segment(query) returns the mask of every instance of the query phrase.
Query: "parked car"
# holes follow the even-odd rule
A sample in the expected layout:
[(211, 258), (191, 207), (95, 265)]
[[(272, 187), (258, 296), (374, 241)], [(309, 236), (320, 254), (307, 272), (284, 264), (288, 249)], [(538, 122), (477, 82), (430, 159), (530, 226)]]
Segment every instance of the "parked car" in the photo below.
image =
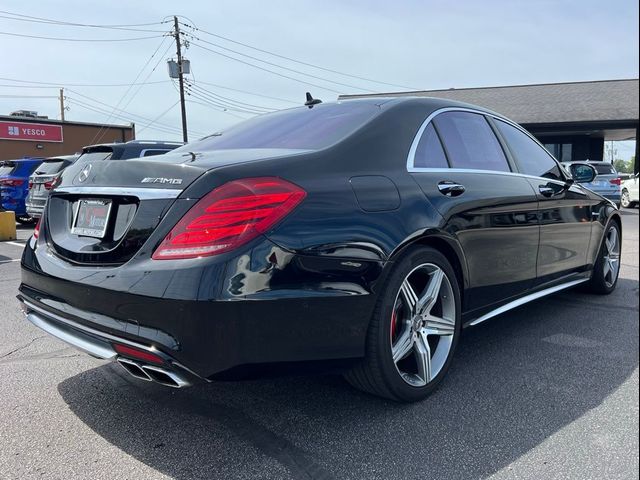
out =
[(119, 143), (100, 144), (83, 147), (79, 162), (88, 162), (100, 160), (120, 160), (153, 156), (162, 155), (184, 144), (180, 142), (152, 141), (139, 140), (127, 141), (129, 142)]
[(34, 218), (39, 218), (42, 214), (47, 199), (50, 191), (56, 184), (59, 180), (62, 171), (77, 160), (78, 155), (69, 155), (47, 158), (40, 164), (29, 178), (28, 183), (28, 194), (25, 201), (27, 214)]
[(635, 174), (633, 177), (627, 180), (623, 181), (621, 186), (622, 190), (621, 197), (621, 205), (626, 208), (637, 206), (640, 201), (639, 194), (638, 178), (638, 174)]
[(34, 223), (36, 220), (27, 213), (25, 202), (28, 192), (28, 178), (43, 160), (42, 158), (25, 158), (23, 159), (0, 161), (0, 203), (3, 209), (15, 212), (16, 219), (19, 223), (24, 224)]
[(122, 162), (77, 162), (63, 172), (61, 184), (51, 193), (44, 216), (24, 251), (19, 298), (28, 320), (51, 334), (99, 358), (115, 360), (136, 378), (180, 388), (197, 381), (236, 376), (258, 365), (283, 368), (324, 363), (345, 370), (347, 380), (360, 389), (399, 401), (416, 401), (431, 393), (447, 373), (463, 326), (473, 326), (530, 301), (580, 284), (601, 295), (615, 290), (620, 265), (621, 225), (620, 212), (607, 200), (581, 185), (596, 178), (595, 168), (583, 162), (569, 165), (570, 174), (524, 129), (500, 115), (478, 107), (442, 99), (405, 97), (365, 99), (312, 105), (255, 117), (216, 135), (155, 158)]
[[(588, 163), (596, 169), (597, 175), (594, 181), (583, 185), (584, 186), (610, 200), (620, 207), (621, 199), (621, 180), (615, 168), (611, 163), (604, 161), (588, 161)], [(576, 162), (563, 162), (564, 165), (569, 166)]]

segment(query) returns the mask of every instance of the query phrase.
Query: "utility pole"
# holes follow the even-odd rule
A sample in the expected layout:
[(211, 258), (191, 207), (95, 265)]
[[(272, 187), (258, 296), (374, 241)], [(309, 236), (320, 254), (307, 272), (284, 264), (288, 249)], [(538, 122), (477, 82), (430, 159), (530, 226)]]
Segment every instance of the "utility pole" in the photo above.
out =
[(179, 85), (180, 101), (182, 120), (183, 141), (188, 143), (186, 112), (184, 91), (183, 64), (181, 50), (181, 43), (178, 17), (174, 16), (174, 31), (173, 35), (176, 42), (176, 49), (178, 69)]
[(65, 120), (65, 114), (64, 95), (64, 89), (60, 88), (59, 92), (60, 110), (61, 121), (64, 122)]

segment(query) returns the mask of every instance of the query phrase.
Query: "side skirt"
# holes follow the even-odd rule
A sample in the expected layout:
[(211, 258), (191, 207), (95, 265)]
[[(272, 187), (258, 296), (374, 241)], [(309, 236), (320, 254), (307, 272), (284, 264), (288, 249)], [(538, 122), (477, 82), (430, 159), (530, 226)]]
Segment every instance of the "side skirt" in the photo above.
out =
[(579, 279), (560, 284), (522, 297), (517, 299), (487, 313), (479, 317), (464, 324), (464, 327), (473, 326), (477, 325), (489, 319), (525, 304), (535, 300), (582, 283), (589, 281), (589, 278), (579, 278)]

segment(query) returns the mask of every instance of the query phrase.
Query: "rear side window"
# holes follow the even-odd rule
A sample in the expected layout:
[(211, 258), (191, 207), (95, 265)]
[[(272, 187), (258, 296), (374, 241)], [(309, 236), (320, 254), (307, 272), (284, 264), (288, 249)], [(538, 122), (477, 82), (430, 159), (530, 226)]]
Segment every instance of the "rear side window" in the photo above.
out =
[(442, 145), (433, 125), (430, 123), (424, 131), (421, 137), (416, 150), (414, 160), (414, 167), (423, 168), (448, 168), (448, 164)]
[(94, 161), (98, 161), (107, 160), (111, 158), (113, 153), (112, 151), (96, 151), (94, 152), (83, 153), (78, 159), (78, 163), (84, 163)]
[(495, 124), (507, 143), (520, 168), (521, 172), (528, 175), (553, 179), (562, 179), (559, 166), (550, 154), (523, 132), (509, 124), (500, 120), (496, 120)]
[(509, 172), (510, 168), (501, 146), (487, 121), (483, 115), (465, 112), (447, 112), (439, 115), (433, 120), (446, 150), (452, 168), (472, 169), (502, 171)]

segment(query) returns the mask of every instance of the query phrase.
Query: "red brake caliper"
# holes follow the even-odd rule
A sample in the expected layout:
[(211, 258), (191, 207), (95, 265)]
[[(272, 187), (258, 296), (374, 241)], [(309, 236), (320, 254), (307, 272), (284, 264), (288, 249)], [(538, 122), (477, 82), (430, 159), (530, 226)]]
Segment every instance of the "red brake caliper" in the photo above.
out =
[(397, 313), (400, 308), (401, 308), (401, 304), (397, 306), (397, 308), (392, 312), (391, 325), (390, 324), (391, 332), (391, 339), (394, 340), (397, 329)]

